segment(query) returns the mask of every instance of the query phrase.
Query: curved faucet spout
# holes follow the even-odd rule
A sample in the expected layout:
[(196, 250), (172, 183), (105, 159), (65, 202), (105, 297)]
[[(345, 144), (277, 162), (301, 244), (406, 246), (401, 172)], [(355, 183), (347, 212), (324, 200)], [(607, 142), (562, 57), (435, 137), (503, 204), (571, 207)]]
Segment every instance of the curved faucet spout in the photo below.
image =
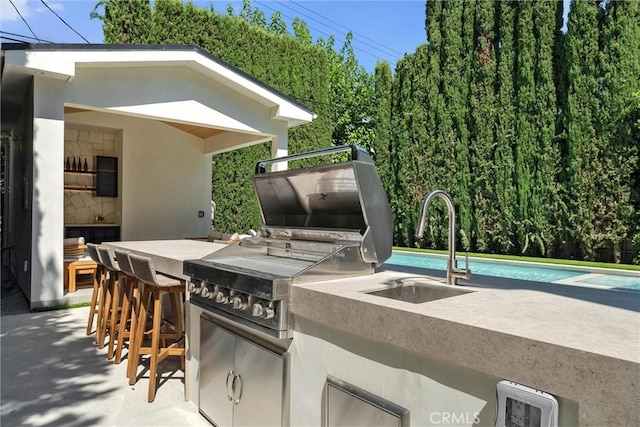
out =
[(423, 201), (416, 235), (417, 239), (423, 237), (425, 229), (426, 223), (427, 210), (432, 201), (436, 198), (442, 198), (447, 206), (449, 221), (448, 246), (447, 277), (447, 283), (451, 285), (456, 285), (457, 278), (464, 278), (468, 280), (471, 276), (471, 272), (468, 268), (468, 257), (465, 270), (458, 269), (455, 257), (455, 208), (451, 196), (446, 192), (442, 190), (435, 190), (427, 195)]

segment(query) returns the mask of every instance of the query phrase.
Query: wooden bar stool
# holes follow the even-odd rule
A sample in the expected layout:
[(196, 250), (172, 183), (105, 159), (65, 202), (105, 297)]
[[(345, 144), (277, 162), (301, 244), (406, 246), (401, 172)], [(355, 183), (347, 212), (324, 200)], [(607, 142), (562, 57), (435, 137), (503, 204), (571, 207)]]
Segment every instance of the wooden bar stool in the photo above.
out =
[(107, 356), (108, 360), (114, 357), (115, 339), (119, 308), (120, 288), (119, 275), (120, 269), (114, 255), (113, 250), (103, 247), (98, 247), (97, 249), (103, 264), (107, 272), (107, 282), (105, 288), (106, 293), (105, 302), (103, 309), (102, 323), (100, 325), (100, 336), (99, 348), (104, 348), (104, 340), (107, 334), (109, 335)]
[[(150, 258), (128, 254), (135, 275), (143, 284), (143, 294), (140, 300), (140, 310), (130, 352), (129, 375), (129, 385), (135, 384), (137, 378), (136, 371), (142, 355), (150, 355), (148, 401), (152, 402), (155, 398), (157, 380), (157, 368), (159, 363), (169, 356), (179, 356), (182, 370), (185, 366), (185, 355), (182, 304), (182, 299), (186, 286), (185, 281), (170, 277), (156, 272)], [(170, 299), (173, 324), (163, 321), (162, 308), (162, 297), (166, 294)], [(154, 321), (150, 331), (146, 331), (145, 327), (150, 309)], [(145, 337), (150, 335), (151, 342), (149, 347), (144, 346)], [(163, 333), (161, 329), (164, 323), (168, 331)]]
[(120, 276), (120, 282), (123, 288), (123, 297), (117, 334), (117, 342), (115, 354), (115, 364), (121, 363), (122, 351), (125, 339), (129, 340), (129, 353), (131, 350), (131, 345), (132, 337), (135, 331), (137, 316), (139, 313), (139, 306), (140, 294), (138, 285), (138, 281), (134, 274), (127, 252), (119, 250), (115, 250), (115, 256), (121, 271)]
[[(87, 243), (87, 251), (92, 260), (96, 263), (93, 280), (93, 287), (90, 310), (87, 325), (86, 336), (90, 335), (92, 331), (94, 318), (99, 315), (99, 309), (102, 297), (100, 296), (102, 287), (105, 280), (105, 271), (104, 266), (101, 262), (97, 249), (98, 246), (92, 243)], [(99, 328), (99, 321), (96, 324), (96, 335)]]

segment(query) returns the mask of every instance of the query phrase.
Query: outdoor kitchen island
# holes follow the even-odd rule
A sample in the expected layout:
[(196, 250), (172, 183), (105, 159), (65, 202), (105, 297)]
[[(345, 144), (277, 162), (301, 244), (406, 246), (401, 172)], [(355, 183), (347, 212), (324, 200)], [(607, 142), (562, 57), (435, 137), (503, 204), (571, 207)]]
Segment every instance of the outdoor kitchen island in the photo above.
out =
[[(289, 352), (290, 380), (288, 387), (290, 426), (319, 426), (326, 422), (326, 401), (327, 375), (331, 375), (410, 410), (410, 425), (495, 425), (497, 382), (506, 379), (551, 393), (559, 403), (559, 426), (631, 426), (640, 424), (640, 318), (636, 312), (541, 292), (463, 287), (472, 293), (418, 304), (403, 302), (364, 293), (405, 282), (432, 283), (434, 279), (396, 271), (381, 271), (371, 276), (292, 285), (290, 302), (294, 328), (293, 339), (281, 340)], [(191, 398), (197, 405), (198, 338), (191, 338)], [(190, 336), (199, 336), (199, 316), (208, 314), (198, 306), (191, 305)], [(266, 392), (262, 398), (268, 402), (273, 396)]]
[[(586, 299), (579, 287), (569, 292), (545, 287), (500, 289), (496, 281), (466, 286), (445, 285), (425, 275), (427, 271), (400, 269), (384, 264), (392, 249), (392, 221), (389, 203), (370, 156), (358, 147), (351, 147), (349, 161), (269, 173), (265, 165), (274, 161), (291, 161), (346, 149), (342, 147), (258, 162), (253, 180), (264, 223), (257, 234), (199, 259), (184, 260), (184, 275), (189, 277), (188, 343), (187, 393), (205, 417), (217, 426), (354, 426), (402, 426), (465, 425), (534, 427), (562, 425), (605, 426), (640, 425), (640, 321), (638, 304), (617, 304), (607, 297), (600, 300)], [(453, 245), (455, 210), (450, 202), (450, 255), (447, 274), (464, 272), (456, 267)], [(636, 292), (621, 295), (621, 299), (637, 298)]]

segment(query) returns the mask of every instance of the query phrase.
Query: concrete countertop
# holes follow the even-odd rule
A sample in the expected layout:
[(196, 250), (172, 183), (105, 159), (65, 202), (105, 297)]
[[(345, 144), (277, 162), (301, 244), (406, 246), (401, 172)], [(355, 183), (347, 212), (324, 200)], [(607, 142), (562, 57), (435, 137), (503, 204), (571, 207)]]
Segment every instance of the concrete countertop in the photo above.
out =
[[(366, 294), (362, 292), (385, 288), (402, 281), (421, 281), (438, 286), (448, 287), (439, 280), (400, 271), (386, 270), (370, 276), (296, 285), (291, 288), (291, 310), (294, 315), (421, 354), (537, 388), (579, 403), (579, 425), (640, 425), (640, 315), (637, 309), (619, 308), (607, 300), (605, 304), (584, 299), (577, 288), (573, 298), (570, 286), (560, 295), (545, 290), (517, 289), (494, 289), (484, 286), (464, 286), (470, 293), (419, 304), (414, 304)], [(640, 293), (624, 292), (618, 298), (640, 298)]]
[(155, 269), (160, 272), (174, 277), (187, 280), (187, 278), (183, 273), (183, 261), (190, 259), (199, 259), (215, 252), (228, 245), (217, 243), (185, 239), (181, 240), (164, 240), (142, 241), (133, 241), (111, 242), (103, 243), (104, 246), (127, 251), (152, 258)]

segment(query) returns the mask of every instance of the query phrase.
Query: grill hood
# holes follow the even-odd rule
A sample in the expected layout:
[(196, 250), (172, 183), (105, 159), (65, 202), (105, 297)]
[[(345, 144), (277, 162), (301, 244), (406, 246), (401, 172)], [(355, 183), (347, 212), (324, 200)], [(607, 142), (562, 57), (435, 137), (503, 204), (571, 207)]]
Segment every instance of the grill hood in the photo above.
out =
[[(257, 164), (253, 182), (264, 222), (259, 236), (272, 238), (339, 243), (348, 242), (359, 244), (362, 261), (378, 266), (390, 257), (392, 249), (392, 220), (389, 202), (372, 160), (362, 147), (353, 146), (342, 146), (263, 161)], [(284, 171), (266, 172), (266, 164), (336, 153), (349, 150), (350, 161)]]
[[(392, 249), (392, 223), (389, 202), (372, 160), (364, 150), (357, 146), (341, 146), (258, 162), (253, 180), (264, 223), (256, 237), (243, 239), (199, 260), (189, 260), (184, 262), (184, 273), (194, 278), (269, 299), (286, 298), (290, 283), (304, 283), (343, 277), (373, 274), (375, 268), (390, 257)], [(350, 161), (284, 171), (266, 172), (266, 164), (336, 153), (349, 150)]]

